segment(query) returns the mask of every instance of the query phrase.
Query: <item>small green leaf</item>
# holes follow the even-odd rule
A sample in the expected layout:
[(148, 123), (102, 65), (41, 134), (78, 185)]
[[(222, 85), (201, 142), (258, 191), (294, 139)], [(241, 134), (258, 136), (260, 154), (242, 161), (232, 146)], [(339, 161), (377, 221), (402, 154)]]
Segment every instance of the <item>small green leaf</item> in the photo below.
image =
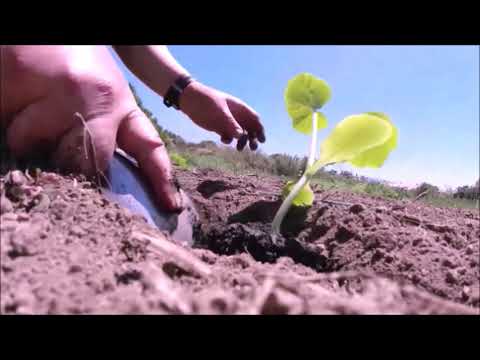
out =
[(330, 163), (349, 162), (355, 166), (359, 166), (380, 167), (383, 163), (392, 149), (395, 148), (397, 139), (397, 130), (386, 115), (377, 115), (380, 113), (366, 113), (362, 114), (349, 116), (344, 119), (334, 128), (332, 132), (324, 141), (321, 146), (321, 151), (320, 162), (325, 164)]
[[(312, 130), (312, 114), (323, 106), (330, 98), (331, 94), (329, 86), (326, 82), (307, 73), (303, 73), (296, 76), (288, 82), (284, 97), (288, 114), (292, 118), (294, 129), (304, 134), (311, 134)], [(328, 125), (324, 114), (318, 113), (319, 125), (319, 129), (324, 128)]]
[[(312, 206), (314, 198), (314, 194), (308, 182), (299, 192), (295, 198), (292, 203), (295, 206), (309, 207)], [(295, 184), (296, 183), (292, 181), (288, 181), (284, 187), (282, 191), (282, 198), (285, 199), (290, 193), (292, 189)]]
[(318, 130), (323, 129), (327, 127), (328, 123), (326, 116), (322, 113), (321, 112), (317, 112), (317, 126)]

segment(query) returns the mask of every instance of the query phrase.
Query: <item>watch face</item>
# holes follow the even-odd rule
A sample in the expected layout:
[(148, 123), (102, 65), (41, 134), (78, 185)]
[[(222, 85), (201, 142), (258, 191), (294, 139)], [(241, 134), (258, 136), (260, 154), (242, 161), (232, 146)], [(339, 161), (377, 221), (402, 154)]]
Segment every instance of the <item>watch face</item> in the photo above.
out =
[(172, 105), (170, 101), (166, 98), (164, 98), (164, 105), (168, 107), (171, 107)]
[(168, 90), (164, 98), (164, 104), (168, 107), (173, 107), (177, 110), (181, 109), (180, 108), (179, 103), (179, 99), (184, 90), (193, 80), (190, 76), (185, 78), (181, 78), (176, 81)]

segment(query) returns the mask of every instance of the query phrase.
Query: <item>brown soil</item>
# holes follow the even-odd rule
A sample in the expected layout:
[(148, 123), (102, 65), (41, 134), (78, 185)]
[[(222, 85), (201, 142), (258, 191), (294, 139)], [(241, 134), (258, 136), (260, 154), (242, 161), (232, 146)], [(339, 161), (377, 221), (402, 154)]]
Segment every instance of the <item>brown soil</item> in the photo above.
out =
[(196, 248), (188, 249), (169, 241), (164, 234), (149, 227), (144, 220), (108, 201), (88, 182), (81, 179), (44, 172), (33, 178), (15, 170), (0, 178), (0, 262), (0, 310), (2, 314), (29, 313), (43, 314), (88, 313), (227, 314), (479, 314), (479, 253), (480, 219), (478, 211), (434, 208), (412, 202), (390, 201), (346, 193), (316, 191), (316, 202), (312, 209), (289, 214), (283, 230), (284, 236), (278, 245), (273, 245), (268, 230), (274, 214), (280, 204), (277, 198), (282, 184), (279, 179), (253, 176), (235, 176), (217, 171), (177, 171), (179, 182), (194, 201), (203, 220), (196, 232)]

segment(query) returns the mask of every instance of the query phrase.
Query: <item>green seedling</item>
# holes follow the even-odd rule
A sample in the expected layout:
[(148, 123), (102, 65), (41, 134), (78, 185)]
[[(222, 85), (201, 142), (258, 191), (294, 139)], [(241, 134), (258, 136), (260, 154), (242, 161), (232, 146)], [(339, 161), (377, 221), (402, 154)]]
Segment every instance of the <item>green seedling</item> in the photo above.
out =
[(284, 95), (287, 111), (292, 120), (293, 129), (305, 135), (311, 135), (310, 148), (305, 171), (296, 183), (288, 182), (282, 192), (283, 202), (276, 214), (272, 224), (273, 242), (280, 234), (280, 227), (284, 218), (292, 205), (307, 207), (313, 206), (314, 194), (309, 185), (311, 178), (322, 168), (329, 165), (341, 163), (348, 163), (356, 167), (365, 167), (378, 168), (382, 166), (389, 154), (397, 145), (398, 131), (387, 115), (377, 112), (368, 112), (348, 116), (338, 123), (320, 146), (320, 156), (316, 158), (317, 139), (318, 131), (327, 127), (327, 119), (323, 113), (319, 111), (328, 101), (331, 96), (330, 88), (326, 82), (308, 73), (301, 73), (289, 81)]

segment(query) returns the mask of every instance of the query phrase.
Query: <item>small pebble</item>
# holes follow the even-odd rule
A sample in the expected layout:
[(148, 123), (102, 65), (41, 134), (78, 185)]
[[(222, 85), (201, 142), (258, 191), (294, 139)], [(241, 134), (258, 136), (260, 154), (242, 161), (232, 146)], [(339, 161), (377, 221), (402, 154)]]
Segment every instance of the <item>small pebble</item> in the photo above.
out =
[(421, 244), (422, 243), (424, 239), (421, 237), (417, 237), (419, 238), (415, 238), (412, 243), (414, 245), (412, 246), (417, 246)]
[(419, 283), (421, 279), (420, 278), (417, 274), (413, 274), (412, 279), (412, 281), (414, 284), (418, 284)]
[(443, 260), (442, 265), (452, 269), (457, 267), (457, 264), (456, 264), (449, 259), (448, 258)]
[(69, 234), (76, 236), (81, 236), (85, 234), (85, 231), (83, 229), (76, 225), (75, 225), (70, 229)]
[(453, 270), (448, 270), (446, 274), (446, 279), (447, 283), (454, 284), (456, 284), (458, 280), (456, 272)]
[(365, 208), (362, 204), (355, 204), (351, 206), (349, 210), (352, 213), (357, 214), (362, 212), (366, 209)]
[(42, 212), (48, 209), (50, 205), (50, 199), (47, 194), (42, 193), (38, 195), (36, 199), (36, 204), (33, 209), (33, 211), (38, 212)]
[(7, 183), (9, 183), (13, 185), (22, 185), (26, 183), (27, 183), (27, 179), (21, 171), (17, 170), (14, 170), (7, 174), (6, 179)]
[(413, 264), (414, 263), (409, 260), (404, 260), (401, 264), (401, 268), (405, 271), (407, 271), (411, 269), (413, 265)]
[(73, 191), (69, 193), (68, 196), (69, 197), (73, 199), (78, 198), (78, 196), (79, 196), (77, 192)]
[(82, 271), (82, 267), (78, 265), (72, 265), (69, 269), (68, 273), (77, 273)]
[(466, 254), (470, 255), (473, 254), (474, 250), (473, 252), (473, 245), (468, 245), (466, 248)]
[(386, 252), (381, 249), (377, 249), (374, 253), (372, 257), (372, 261), (377, 261), (384, 257)]

